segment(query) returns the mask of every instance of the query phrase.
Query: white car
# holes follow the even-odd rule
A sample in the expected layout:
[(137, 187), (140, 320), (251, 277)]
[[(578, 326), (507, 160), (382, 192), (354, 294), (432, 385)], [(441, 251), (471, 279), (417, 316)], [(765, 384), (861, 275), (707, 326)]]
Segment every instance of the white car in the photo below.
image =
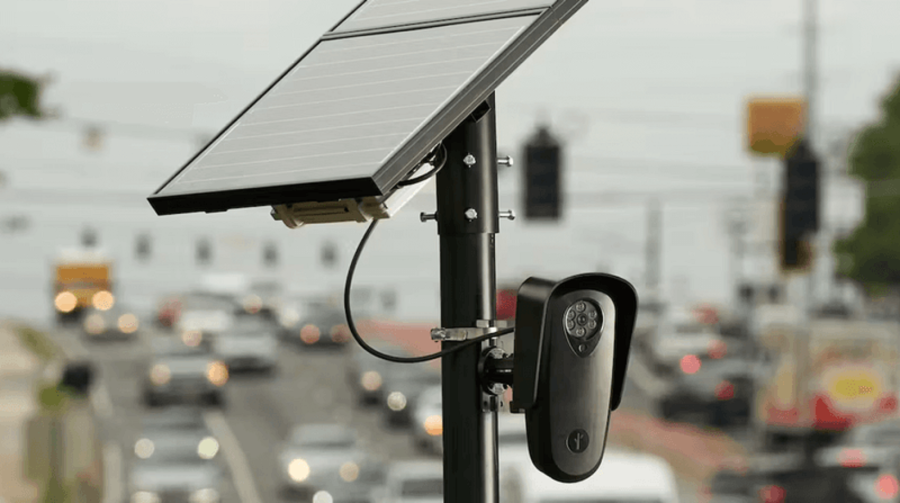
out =
[(678, 496), (675, 477), (671, 466), (664, 460), (655, 456), (607, 449), (599, 468), (589, 479), (573, 484), (558, 482), (539, 471), (530, 463), (518, 463), (502, 470), (500, 482), (500, 503), (507, 503), (660, 503), (678, 503)]
[(443, 452), (442, 431), (442, 387), (438, 385), (427, 388), (421, 392), (417, 400), (412, 414), (413, 426), (413, 435), (418, 446), (429, 452), (439, 454)]
[(232, 327), (220, 333), (212, 343), (215, 352), (225, 363), (230, 371), (239, 370), (259, 370), (269, 372), (275, 370), (279, 350), (275, 327), (265, 319), (257, 315), (237, 316)]
[(443, 467), (441, 461), (421, 460), (412, 460), (392, 463), (388, 469), (384, 485), (373, 490), (371, 501), (375, 503), (443, 503)]
[(300, 496), (308, 499), (323, 491), (332, 494), (347, 492), (346, 485), (356, 483), (368, 458), (361, 449), (355, 430), (348, 427), (335, 424), (306, 424), (296, 426), (286, 440), (284, 448), (279, 457), (279, 462), (282, 468), (282, 480), (285, 492), (293, 496)]

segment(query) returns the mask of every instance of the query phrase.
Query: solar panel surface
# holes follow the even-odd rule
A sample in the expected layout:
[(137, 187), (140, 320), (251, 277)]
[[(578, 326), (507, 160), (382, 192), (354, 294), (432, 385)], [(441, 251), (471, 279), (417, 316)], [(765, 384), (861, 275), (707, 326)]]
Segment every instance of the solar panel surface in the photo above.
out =
[[(386, 195), (439, 142), (546, 38), (587, 0), (461, 0), (449, 4), (436, 0), (368, 0), (314, 46), (200, 152), (148, 199), (158, 214), (167, 214), (355, 198)], [(367, 26), (384, 28), (366, 33)], [(436, 20), (440, 23), (412, 25)]]
[(169, 187), (169, 194), (286, 184), (301, 178), (308, 183), (371, 176), (411, 134), (423, 125), (484, 66), (532, 21), (532, 16), (489, 21), (326, 41), (321, 43), (210, 148), (193, 161), (191, 168), (180, 173)]

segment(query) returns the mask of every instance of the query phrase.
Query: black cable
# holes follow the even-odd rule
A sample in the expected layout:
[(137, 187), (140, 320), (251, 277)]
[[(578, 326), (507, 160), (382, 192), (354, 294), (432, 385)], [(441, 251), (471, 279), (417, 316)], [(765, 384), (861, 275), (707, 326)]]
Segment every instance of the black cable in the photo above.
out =
[[(432, 169), (420, 176), (401, 181), (396, 184), (399, 188), (416, 184), (426, 180), (436, 175), (445, 165), (447, 158), (447, 153), (446, 148), (441, 143), (440, 147), (441, 151), (441, 161), (435, 165)], [(429, 162), (434, 162), (434, 161), (438, 154), (435, 154)]]
[(399, 357), (382, 353), (368, 345), (358, 333), (351, 313), (350, 302), (350, 294), (353, 276), (360, 256), (369, 238), (377, 224), (379, 220), (373, 220), (362, 238), (350, 263), (344, 291), (344, 307), (349, 329), (356, 342), (367, 352), (379, 358), (396, 363), (420, 363), (440, 358), (467, 348), (490, 338), (502, 336), (513, 332), (514, 328), (508, 328), (463, 341), (459, 345), (427, 355), (416, 357)]

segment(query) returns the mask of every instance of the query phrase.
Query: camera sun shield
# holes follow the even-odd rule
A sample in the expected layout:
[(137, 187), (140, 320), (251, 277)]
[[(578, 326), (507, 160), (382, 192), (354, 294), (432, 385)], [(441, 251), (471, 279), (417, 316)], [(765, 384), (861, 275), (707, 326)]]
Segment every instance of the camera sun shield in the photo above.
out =
[(512, 410), (525, 413), (530, 456), (535, 466), (550, 477), (563, 482), (577, 482), (591, 476), (599, 466), (605, 445), (610, 413), (620, 404), (637, 308), (637, 298), (634, 288), (622, 278), (604, 274), (585, 274), (571, 277), (559, 282), (530, 277), (519, 289), (516, 316), (515, 365)]

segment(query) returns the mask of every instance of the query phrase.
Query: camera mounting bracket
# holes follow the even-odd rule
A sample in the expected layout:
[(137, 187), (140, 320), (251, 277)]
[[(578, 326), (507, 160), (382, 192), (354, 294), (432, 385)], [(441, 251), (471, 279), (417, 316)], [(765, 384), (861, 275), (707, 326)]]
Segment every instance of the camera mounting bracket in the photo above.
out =
[(431, 331), (431, 337), (433, 341), (447, 342), (448, 341), (463, 341), (499, 331), (499, 329), (491, 320), (476, 320), (476, 327), (454, 328), (433, 328)]

